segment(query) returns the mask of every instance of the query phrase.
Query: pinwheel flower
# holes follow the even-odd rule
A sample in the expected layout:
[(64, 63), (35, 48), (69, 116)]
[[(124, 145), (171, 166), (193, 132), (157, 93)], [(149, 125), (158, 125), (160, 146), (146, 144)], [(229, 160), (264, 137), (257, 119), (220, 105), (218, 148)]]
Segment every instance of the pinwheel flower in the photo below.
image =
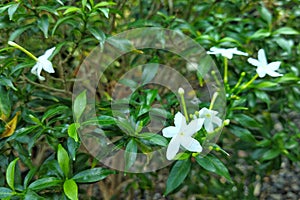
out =
[(259, 77), (262, 78), (267, 74), (270, 76), (274, 77), (278, 77), (284, 75), (277, 72), (275, 71), (280, 68), (279, 67), (281, 63), (280, 61), (272, 62), (268, 64), (264, 49), (260, 49), (258, 52), (258, 60), (256, 59), (250, 58), (249, 57), (247, 61), (251, 64), (257, 67), (256, 71)]
[(206, 52), (208, 53), (206, 54), (220, 54), (225, 57), (229, 59), (232, 59), (233, 55), (234, 54), (239, 55), (248, 56), (248, 54), (244, 52), (237, 50), (236, 46), (235, 48), (232, 48), (227, 49), (221, 48), (213, 47), (209, 49), (211, 50)]
[(53, 68), (52, 63), (48, 60), (50, 56), (51, 56), (55, 49), (55, 47), (52, 48), (47, 50), (44, 54), (37, 58), (37, 62), (36, 63), (31, 70), (31, 73), (35, 75), (39, 78), (39, 80), (43, 81), (46, 79), (40, 75), (42, 70), (43, 70), (49, 73), (53, 73), (55, 72)]
[(204, 127), (207, 132), (213, 132), (214, 130), (214, 126), (220, 127), (222, 124), (222, 120), (217, 116), (215, 116), (219, 113), (217, 111), (211, 110), (204, 107), (199, 112), (199, 118), (204, 120)]
[(200, 152), (202, 151), (202, 147), (198, 141), (196, 139), (192, 138), (192, 135), (201, 129), (202, 125), (203, 125), (204, 119), (196, 119), (192, 120), (188, 125), (186, 122), (186, 120), (182, 113), (178, 112), (175, 116), (174, 121), (175, 126), (171, 126), (167, 127), (162, 130), (163, 136), (168, 138), (172, 138), (168, 146), (167, 150), (167, 154), (166, 156), (168, 160), (172, 160), (176, 155), (179, 150), (181, 144), (186, 150), (188, 150), (192, 152)]

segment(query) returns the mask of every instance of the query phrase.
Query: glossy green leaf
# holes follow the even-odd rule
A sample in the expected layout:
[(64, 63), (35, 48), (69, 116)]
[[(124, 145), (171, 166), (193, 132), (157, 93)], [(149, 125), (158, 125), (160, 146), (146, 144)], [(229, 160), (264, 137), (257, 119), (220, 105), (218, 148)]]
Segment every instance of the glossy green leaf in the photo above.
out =
[(12, 190), (15, 190), (14, 184), (15, 180), (15, 168), (16, 164), (19, 159), (20, 158), (17, 158), (13, 160), (8, 166), (6, 172), (6, 179), (7, 183)]
[(45, 38), (48, 38), (48, 32), (49, 24), (48, 15), (44, 15), (46, 14), (42, 15), (39, 19), (38, 17), (38, 25), (39, 29), (43, 32)]
[(77, 128), (81, 127), (80, 126), (80, 124), (78, 123), (72, 123), (68, 128), (68, 133), (69, 137), (73, 138), (77, 143), (79, 141), (78, 138)]
[(63, 189), (65, 194), (69, 199), (74, 200), (78, 200), (78, 187), (76, 183), (73, 179), (69, 179), (64, 182)]
[(256, 139), (255, 138), (248, 129), (239, 127), (237, 126), (231, 125), (230, 127), (230, 131), (237, 137), (241, 139), (242, 141), (249, 142), (256, 142)]
[(0, 79), (0, 85), (6, 86), (11, 88), (16, 91), (17, 91), (17, 89), (13, 84), (11, 80), (7, 78), (1, 76)]
[(232, 182), (232, 180), (228, 171), (228, 170), (224, 164), (216, 157), (212, 155), (207, 155), (203, 157), (201, 156), (194, 157), (199, 165), (205, 169), (209, 171), (217, 174), (224, 177), (229, 181)]
[(273, 24), (272, 23), (272, 15), (268, 9), (264, 6), (263, 6), (261, 7), (260, 7), (259, 11), (261, 16), (268, 24), (269, 25)]
[(261, 127), (261, 124), (260, 124), (253, 118), (247, 115), (243, 114), (235, 114), (234, 116), (234, 120), (235, 120), (245, 127), (249, 128), (254, 127)]
[(264, 160), (270, 160), (275, 158), (279, 156), (281, 152), (280, 149), (271, 149), (267, 151), (263, 154), (262, 159), (262, 160), (266, 161)]
[(137, 144), (134, 139), (131, 139), (126, 146), (125, 151), (124, 157), (125, 159), (125, 170), (127, 170), (135, 163), (137, 155)]
[(262, 39), (270, 36), (271, 34), (269, 30), (264, 29), (260, 29), (257, 31), (248, 38), (253, 39)]
[(81, 9), (77, 7), (72, 6), (68, 6), (68, 7), (63, 14), (64, 15), (71, 13), (77, 12), (81, 12)]
[(47, 178), (42, 178), (35, 181), (31, 183), (28, 187), (30, 189), (36, 191), (38, 191), (51, 188), (52, 187), (57, 187), (62, 185), (62, 180), (55, 177), (45, 177)]
[(267, 104), (269, 106), (271, 101), (267, 93), (263, 91), (259, 90), (256, 90), (255, 93), (256, 97)]
[(9, 116), (10, 118), (11, 110), (11, 102), (9, 97), (9, 93), (4, 87), (0, 86), (0, 118), (3, 120), (8, 120)]
[(15, 3), (17, 4), (13, 4), (8, 8), (8, 12), (9, 18), (11, 21), (13, 18), (14, 13), (15, 13), (18, 8), (20, 4), (21, 3)]
[(70, 160), (67, 152), (62, 146), (60, 143), (58, 146), (57, 158), (59, 165), (63, 172), (66, 178), (67, 177), (69, 176), (70, 163), (69, 165)]
[(53, 117), (54, 115), (66, 113), (64, 112), (69, 109), (67, 106), (56, 106), (54, 107), (53, 107), (46, 111), (47, 112), (43, 115), (42, 120), (43, 123), (47, 118)]
[(37, 168), (35, 167), (31, 169), (30, 169), (26, 176), (25, 175), (24, 184), (24, 188), (28, 188), (26, 187), (30, 184), (29, 183), (32, 179), (36, 173), (37, 172)]
[(93, 168), (91, 169), (85, 170), (78, 173), (74, 176), (73, 175), (73, 180), (74, 180), (78, 183), (87, 183), (96, 182), (101, 180), (105, 178), (109, 175), (111, 174), (115, 174), (115, 171), (101, 168)]
[(4, 187), (0, 187), (0, 199), (3, 199), (9, 197), (13, 195), (13, 191), (11, 189)]
[(116, 5), (116, 3), (112, 2), (108, 2), (105, 1), (101, 2), (95, 5), (94, 8), (104, 7), (112, 5)]
[(176, 162), (172, 168), (167, 180), (166, 186), (166, 190), (163, 195), (167, 195), (173, 191), (181, 185), (189, 173), (190, 172), (191, 164), (190, 160), (188, 159), (186, 160), (182, 160), (176, 161)]
[(300, 34), (300, 32), (295, 30), (296, 29), (294, 29), (290, 27), (282, 27), (278, 29), (273, 32), (274, 35), (281, 35), (279, 34), (286, 35), (296, 35)]
[(35, 192), (31, 190), (27, 190), (27, 191), (25, 195), (24, 200), (46, 200), (46, 199), (40, 196)]
[(79, 94), (75, 99), (73, 106), (73, 109), (74, 115), (75, 116), (77, 123), (78, 121), (85, 109), (87, 103), (86, 90), (85, 90)]
[(23, 26), (15, 30), (14, 31), (14, 32), (10, 34), (9, 41), (13, 41), (27, 30), (33, 27), (33, 25), (25, 25), (27, 26)]
[(151, 142), (151, 143), (156, 144), (162, 146), (167, 146), (168, 142), (168, 140), (164, 137), (161, 135), (153, 133), (140, 133), (142, 134), (138, 134), (137, 137)]

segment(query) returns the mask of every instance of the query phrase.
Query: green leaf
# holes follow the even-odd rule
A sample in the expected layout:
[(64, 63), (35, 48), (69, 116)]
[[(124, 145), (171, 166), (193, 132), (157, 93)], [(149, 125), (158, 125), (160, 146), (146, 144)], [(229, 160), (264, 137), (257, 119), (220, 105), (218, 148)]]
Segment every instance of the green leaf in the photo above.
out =
[(3, 187), (0, 187), (0, 199), (1, 199), (12, 196), (13, 195), (13, 191), (11, 189)]
[(47, 178), (42, 178), (35, 181), (31, 183), (28, 187), (29, 189), (37, 191), (45, 189), (50, 189), (48, 188), (54, 187), (61, 186), (62, 180), (59, 179), (55, 177), (45, 177)]
[(32, 28), (34, 26), (32, 25), (25, 25), (27, 26), (23, 26), (17, 29), (12, 33), (10, 34), (9, 41), (13, 41), (24, 32), (28, 29)]
[(32, 179), (36, 173), (37, 172), (37, 168), (35, 167), (31, 169), (30, 170), (25, 177), (24, 182), (24, 188), (26, 189), (29, 183)]
[(280, 155), (281, 152), (280, 149), (271, 149), (267, 151), (263, 154), (262, 159), (263, 161), (268, 160), (270, 160)]
[(14, 186), (15, 176), (15, 168), (16, 164), (19, 159), (20, 158), (17, 158), (13, 160), (8, 166), (6, 172), (6, 179), (7, 183), (12, 190), (15, 190)]
[(143, 84), (147, 84), (148, 83), (154, 78), (157, 73), (159, 66), (159, 64), (157, 63), (149, 63), (151, 64), (147, 64), (143, 69), (142, 76), (142, 80)]
[(54, 115), (66, 113), (64, 112), (68, 109), (70, 109), (66, 106), (56, 106), (52, 108), (51, 108), (48, 110), (46, 112), (43, 116), (42, 121), (43, 122), (48, 118), (53, 117)]
[(17, 91), (17, 87), (16, 89), (15, 87), (10, 79), (6, 78), (1, 76), (0, 79), (0, 85), (6, 86), (11, 88), (16, 91)]
[(270, 36), (271, 34), (269, 30), (263, 29), (259, 29), (259, 30), (254, 33), (254, 34), (249, 37), (249, 39), (262, 39)]
[(4, 87), (0, 86), (0, 118), (3, 120), (7, 120), (9, 117), (11, 113), (11, 102), (10, 100), (8, 91), (7, 90), (6, 91)]
[(104, 15), (108, 20), (109, 17), (109, 8), (98, 8)]
[(16, 3), (18, 4), (13, 4), (8, 8), (8, 12), (9, 18), (11, 21), (13, 18), (13, 16), (19, 6), (20, 3)]
[(79, 94), (75, 99), (73, 106), (73, 110), (76, 120), (77, 123), (79, 119), (84, 111), (85, 108), (87, 103), (86, 92), (86, 90), (85, 90)]
[(77, 12), (81, 12), (81, 9), (77, 7), (71, 6), (69, 7), (68, 5), (68, 7), (63, 14), (64, 15), (71, 13)]
[(125, 160), (125, 171), (126, 171), (135, 163), (137, 155), (137, 144), (135, 140), (133, 139), (131, 139), (128, 143), (126, 147), (124, 156)]
[(264, 102), (269, 106), (270, 104), (270, 99), (267, 93), (263, 91), (259, 90), (255, 90), (255, 94), (257, 98)]
[(94, 8), (104, 7), (112, 5), (116, 5), (116, 3), (112, 2), (103, 2), (105, 1), (101, 2), (95, 5)]
[(232, 180), (228, 171), (228, 170), (224, 164), (216, 157), (212, 155), (207, 155), (204, 157), (200, 156), (195, 157), (196, 160), (199, 165), (205, 169), (209, 171), (217, 174), (226, 178), (228, 181), (232, 182)]
[(234, 120), (235, 120), (245, 127), (249, 127), (247, 128), (254, 127), (261, 127), (261, 125), (253, 118), (247, 115), (243, 114), (235, 114), (234, 116)]
[(67, 176), (68, 178), (69, 172), (69, 167), (70, 169), (69, 163), (70, 161), (67, 151), (63, 148), (61, 144), (59, 144), (58, 147), (57, 158), (59, 165), (63, 172), (66, 178)]
[(279, 34), (286, 35), (298, 35), (300, 32), (299, 32), (294, 29), (290, 27), (283, 27), (281, 28), (280, 28), (274, 31), (273, 34), (276, 35), (281, 35)]
[(79, 141), (78, 138), (77, 128), (81, 127), (80, 126), (80, 124), (78, 123), (72, 123), (68, 128), (68, 133), (69, 137), (73, 138), (77, 143)]
[(188, 159), (186, 160), (182, 160), (176, 161), (176, 162), (172, 168), (167, 180), (166, 186), (166, 190), (164, 194), (165, 195), (167, 195), (173, 191), (182, 184), (185, 179), (189, 173), (190, 172), (191, 164), (190, 160)]
[(47, 38), (48, 38), (48, 32), (49, 24), (48, 15), (44, 14), (44, 15), (41, 16), (43, 17), (38, 18), (38, 26), (40, 30), (44, 33), (44, 37)]
[(232, 133), (243, 141), (248, 142), (256, 142), (256, 139), (255, 138), (248, 129), (242, 128), (237, 126), (231, 125), (230, 128), (230, 130)]
[(117, 124), (122, 131), (123, 131), (128, 135), (133, 135), (135, 134), (135, 130), (131, 123), (126, 119), (122, 118), (120, 118), (117, 120)]
[(264, 6), (260, 7), (259, 11), (262, 18), (267, 22), (269, 26), (272, 24), (272, 15), (268, 9)]
[(70, 179), (65, 181), (63, 186), (64, 192), (67, 197), (72, 200), (78, 200), (78, 187), (76, 183), (73, 179)]
[(68, 21), (72, 21), (77, 18), (75, 17), (77, 16), (72, 15), (70, 15), (59, 19), (56, 23), (52, 30), (52, 36), (54, 35), (57, 28), (63, 23), (67, 23)]
[(151, 143), (156, 144), (162, 146), (167, 146), (168, 142), (168, 140), (164, 137), (161, 135), (153, 133), (141, 133), (143, 134), (138, 134), (137, 137), (151, 142)]
[(100, 42), (104, 42), (106, 37), (104, 33), (99, 29), (98, 29), (95, 27), (88, 26), (88, 29), (93, 36)]
[(74, 180), (78, 183), (87, 183), (96, 182), (102, 180), (107, 177), (107, 176), (111, 174), (115, 174), (115, 171), (110, 170), (101, 168), (95, 168), (86, 170), (80, 172), (74, 176), (73, 175), (73, 180)]
[(36, 193), (34, 191), (28, 190), (26, 191), (28, 192), (26, 192), (24, 200), (44, 200), (46, 199), (40, 196)]
[(267, 88), (274, 87), (278, 86), (278, 83), (268, 81), (264, 81), (260, 83), (256, 85), (255, 84), (255, 88), (262, 89), (263, 88)]

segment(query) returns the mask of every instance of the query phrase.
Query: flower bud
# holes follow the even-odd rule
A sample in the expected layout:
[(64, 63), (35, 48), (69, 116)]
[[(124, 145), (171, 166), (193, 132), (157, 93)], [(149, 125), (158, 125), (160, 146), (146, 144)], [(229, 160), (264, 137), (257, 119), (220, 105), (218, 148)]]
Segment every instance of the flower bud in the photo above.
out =
[(184, 89), (180, 87), (178, 90), (178, 93), (181, 95), (185, 94), (184, 93)]

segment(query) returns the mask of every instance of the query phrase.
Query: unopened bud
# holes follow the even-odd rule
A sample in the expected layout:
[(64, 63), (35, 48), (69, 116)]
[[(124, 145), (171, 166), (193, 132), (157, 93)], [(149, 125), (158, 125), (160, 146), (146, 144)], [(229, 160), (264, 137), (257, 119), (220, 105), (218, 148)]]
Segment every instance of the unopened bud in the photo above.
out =
[(178, 93), (181, 95), (185, 94), (184, 93), (184, 89), (180, 87), (178, 90)]
[(230, 120), (229, 119), (225, 119), (227, 120), (224, 120), (223, 124), (224, 126), (228, 126), (230, 124)]

